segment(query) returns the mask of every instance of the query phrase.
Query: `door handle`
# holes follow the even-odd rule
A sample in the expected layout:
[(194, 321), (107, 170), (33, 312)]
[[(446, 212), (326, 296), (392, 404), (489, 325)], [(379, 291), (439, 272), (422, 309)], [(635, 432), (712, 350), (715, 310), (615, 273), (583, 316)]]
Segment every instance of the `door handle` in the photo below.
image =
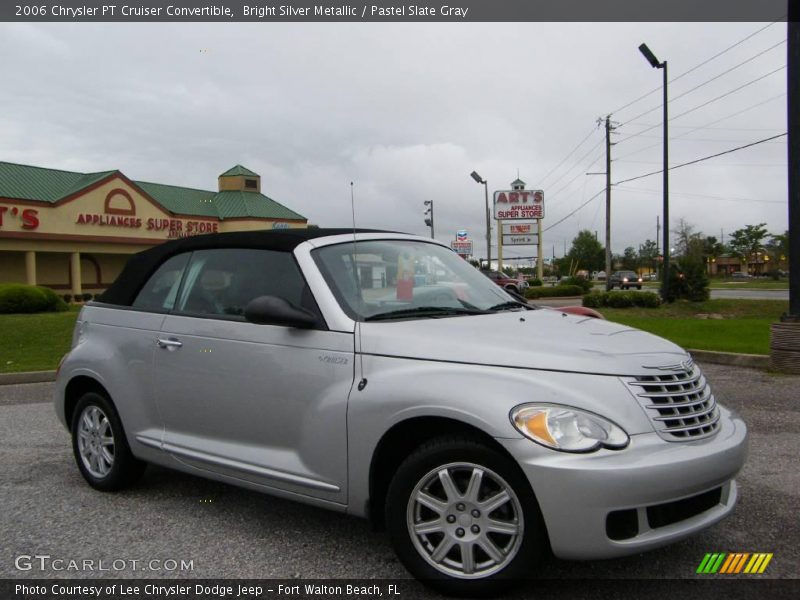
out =
[(171, 339), (157, 338), (157, 345), (161, 348), (169, 349), (169, 350), (181, 348), (183, 344), (179, 340), (175, 339)]

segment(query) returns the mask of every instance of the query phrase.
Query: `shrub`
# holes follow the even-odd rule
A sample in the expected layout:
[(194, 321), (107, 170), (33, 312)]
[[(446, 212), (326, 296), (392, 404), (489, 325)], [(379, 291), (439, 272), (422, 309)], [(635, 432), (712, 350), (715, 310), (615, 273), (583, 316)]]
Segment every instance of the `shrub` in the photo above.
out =
[(93, 297), (94, 296), (90, 293), (83, 293), (82, 296), (83, 301), (91, 301)]
[(586, 293), (590, 292), (593, 286), (591, 281), (584, 277), (577, 276), (573, 276), (561, 280), (560, 285), (573, 285), (578, 286), (582, 288), (582, 293)]
[(580, 296), (584, 291), (581, 287), (573, 285), (561, 285), (553, 287), (530, 287), (525, 290), (525, 297), (529, 299), (536, 299), (544, 297)]
[(633, 292), (625, 291), (615, 292), (594, 292), (584, 295), (583, 300), (583, 306), (593, 308), (601, 308), (605, 307), (620, 308), (625, 308), (635, 306), (647, 308), (657, 308), (660, 304), (660, 298), (658, 294), (651, 292)]
[(537, 278), (533, 278), (533, 279), (528, 280), (529, 285), (533, 287), (541, 287), (543, 284), (542, 280)]
[(640, 306), (646, 308), (656, 308), (660, 306), (661, 300), (659, 294), (652, 292), (643, 292), (635, 294), (634, 302), (636, 306)]
[(583, 307), (596, 308), (601, 308), (606, 306), (606, 300), (607, 292), (591, 292), (583, 296), (582, 303)]
[(608, 292), (606, 299), (606, 305), (611, 308), (626, 308), (634, 306), (634, 301), (633, 296), (635, 292), (622, 291), (620, 292)]
[(19, 284), (0, 284), (0, 313), (26, 313), (51, 312), (67, 310), (67, 304), (54, 292), (48, 288)]
[(73, 298), (72, 294), (63, 294), (62, 297), (65, 303), (69, 303), (71, 302)]

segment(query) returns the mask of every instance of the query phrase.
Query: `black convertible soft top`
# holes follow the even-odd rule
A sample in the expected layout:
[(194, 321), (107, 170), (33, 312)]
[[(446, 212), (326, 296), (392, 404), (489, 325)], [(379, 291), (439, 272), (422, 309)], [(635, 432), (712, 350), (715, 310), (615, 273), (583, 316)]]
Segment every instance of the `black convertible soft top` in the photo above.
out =
[(291, 252), (300, 244), (310, 239), (343, 234), (362, 233), (392, 233), (381, 230), (334, 228), (310, 228), (304, 229), (265, 230), (197, 235), (166, 242), (132, 256), (121, 273), (112, 284), (97, 300), (103, 303), (125, 306), (130, 306), (140, 290), (152, 274), (164, 261), (173, 256), (188, 251), (222, 248), (247, 248)]

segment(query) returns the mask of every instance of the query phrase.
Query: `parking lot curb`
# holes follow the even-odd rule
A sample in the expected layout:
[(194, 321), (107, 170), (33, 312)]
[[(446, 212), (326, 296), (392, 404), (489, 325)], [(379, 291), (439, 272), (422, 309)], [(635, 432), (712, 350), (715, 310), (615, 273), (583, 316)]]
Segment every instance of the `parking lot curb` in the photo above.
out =
[(50, 382), (55, 381), (56, 375), (56, 371), (41, 371), (0, 374), (0, 385), (12, 385), (32, 383)]
[(745, 354), (724, 352), (690, 349), (688, 350), (696, 361), (733, 366), (737, 366), (767, 370), (770, 368), (770, 360), (768, 355)]

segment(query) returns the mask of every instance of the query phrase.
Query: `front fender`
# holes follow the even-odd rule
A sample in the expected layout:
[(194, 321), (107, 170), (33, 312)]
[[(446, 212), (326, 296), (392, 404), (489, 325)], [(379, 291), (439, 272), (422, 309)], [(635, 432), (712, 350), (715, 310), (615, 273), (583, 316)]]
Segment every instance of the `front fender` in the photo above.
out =
[(350, 511), (364, 517), (369, 494), (369, 475), (372, 458), (383, 435), (398, 423), (417, 417), (441, 417), (465, 423), (495, 438), (518, 439), (523, 437), (511, 423), (509, 415), (515, 406), (528, 402), (553, 403), (579, 407), (602, 415), (618, 423), (630, 434), (654, 431), (649, 420), (618, 377), (498, 367), (365, 355), (363, 371), (368, 383), (362, 391), (352, 391), (348, 407), (348, 426)]

